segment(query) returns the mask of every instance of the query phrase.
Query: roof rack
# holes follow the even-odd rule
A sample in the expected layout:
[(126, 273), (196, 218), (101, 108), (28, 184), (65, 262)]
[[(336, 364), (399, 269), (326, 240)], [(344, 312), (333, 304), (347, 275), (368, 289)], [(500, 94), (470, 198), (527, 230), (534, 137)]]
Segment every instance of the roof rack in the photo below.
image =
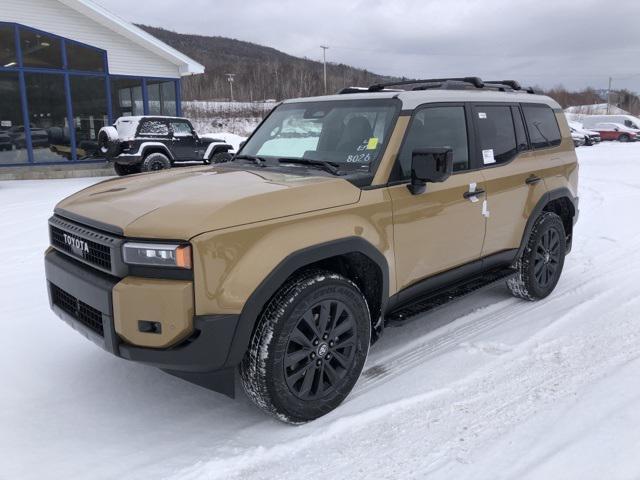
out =
[(338, 94), (376, 92), (396, 92), (405, 90), (388, 88), (391, 87), (408, 86), (415, 85), (411, 90), (443, 89), (468, 89), (472, 88), (481, 89), (489, 89), (507, 92), (524, 91), (528, 93), (535, 94), (539, 93), (531, 87), (523, 88), (516, 80), (507, 80), (485, 81), (478, 77), (453, 77), (451, 78), (421, 79), (417, 80), (404, 80), (375, 84), (368, 87), (349, 87), (341, 90)]

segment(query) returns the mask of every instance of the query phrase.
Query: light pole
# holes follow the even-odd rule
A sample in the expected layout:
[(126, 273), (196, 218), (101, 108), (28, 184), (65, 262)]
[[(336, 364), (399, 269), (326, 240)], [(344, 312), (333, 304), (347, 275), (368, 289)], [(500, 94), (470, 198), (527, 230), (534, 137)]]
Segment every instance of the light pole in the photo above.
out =
[(228, 73), (226, 74), (229, 84), (230, 88), (230, 92), (231, 102), (235, 101), (234, 100), (233, 88), (234, 78), (236, 74)]
[(326, 55), (326, 50), (330, 48), (327, 46), (322, 45), (319, 47), (323, 49), (323, 58), (324, 78), (324, 90), (325, 96), (327, 93), (327, 76)]

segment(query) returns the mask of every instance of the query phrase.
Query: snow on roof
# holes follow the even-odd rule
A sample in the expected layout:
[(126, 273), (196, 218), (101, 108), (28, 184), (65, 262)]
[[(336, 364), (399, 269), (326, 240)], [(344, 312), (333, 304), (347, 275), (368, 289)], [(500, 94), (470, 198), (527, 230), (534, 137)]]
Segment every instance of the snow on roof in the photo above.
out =
[(597, 115), (604, 115), (608, 114), (615, 115), (630, 115), (630, 113), (620, 108), (613, 105), (609, 106), (609, 111), (607, 111), (607, 103), (601, 103), (598, 104), (574, 106), (566, 108), (565, 112), (570, 114)]
[(184, 76), (204, 73), (205, 67), (199, 63), (127, 21), (114, 14), (90, 0), (57, 0), (62, 3), (121, 35), (162, 57), (179, 67), (180, 74)]

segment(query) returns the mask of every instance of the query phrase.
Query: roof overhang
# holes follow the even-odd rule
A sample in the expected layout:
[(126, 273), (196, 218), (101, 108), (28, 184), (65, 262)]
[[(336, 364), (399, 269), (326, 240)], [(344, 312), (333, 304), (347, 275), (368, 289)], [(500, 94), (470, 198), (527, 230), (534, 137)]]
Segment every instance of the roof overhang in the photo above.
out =
[(181, 76), (185, 76), (205, 73), (205, 67), (199, 63), (139, 28), (91, 1), (92, 0), (57, 0), (91, 19), (130, 40), (174, 64), (178, 66), (179, 72)]

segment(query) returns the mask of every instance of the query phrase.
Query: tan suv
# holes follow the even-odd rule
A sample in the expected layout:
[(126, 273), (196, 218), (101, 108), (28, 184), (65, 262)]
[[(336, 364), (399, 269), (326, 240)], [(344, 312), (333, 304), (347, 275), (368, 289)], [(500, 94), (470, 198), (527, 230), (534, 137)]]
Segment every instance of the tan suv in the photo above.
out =
[(371, 343), (379, 338), (388, 322), (422, 312), (502, 278), (514, 294), (530, 301), (548, 296), (558, 281), (577, 217), (578, 165), (569, 128), (558, 103), (510, 81), (486, 82), (472, 78), (438, 79), (347, 89), (337, 95), (284, 101), (269, 114), (231, 162), (141, 175), (101, 182), (60, 202), (50, 220), (51, 247), (46, 252), (46, 273), (51, 305), (56, 314), (106, 350), (122, 358), (149, 364), (202, 386), (233, 396), (234, 375), (238, 367), (246, 393), (259, 407), (285, 421), (296, 423), (312, 420), (336, 408), (351, 391), (362, 370)]

